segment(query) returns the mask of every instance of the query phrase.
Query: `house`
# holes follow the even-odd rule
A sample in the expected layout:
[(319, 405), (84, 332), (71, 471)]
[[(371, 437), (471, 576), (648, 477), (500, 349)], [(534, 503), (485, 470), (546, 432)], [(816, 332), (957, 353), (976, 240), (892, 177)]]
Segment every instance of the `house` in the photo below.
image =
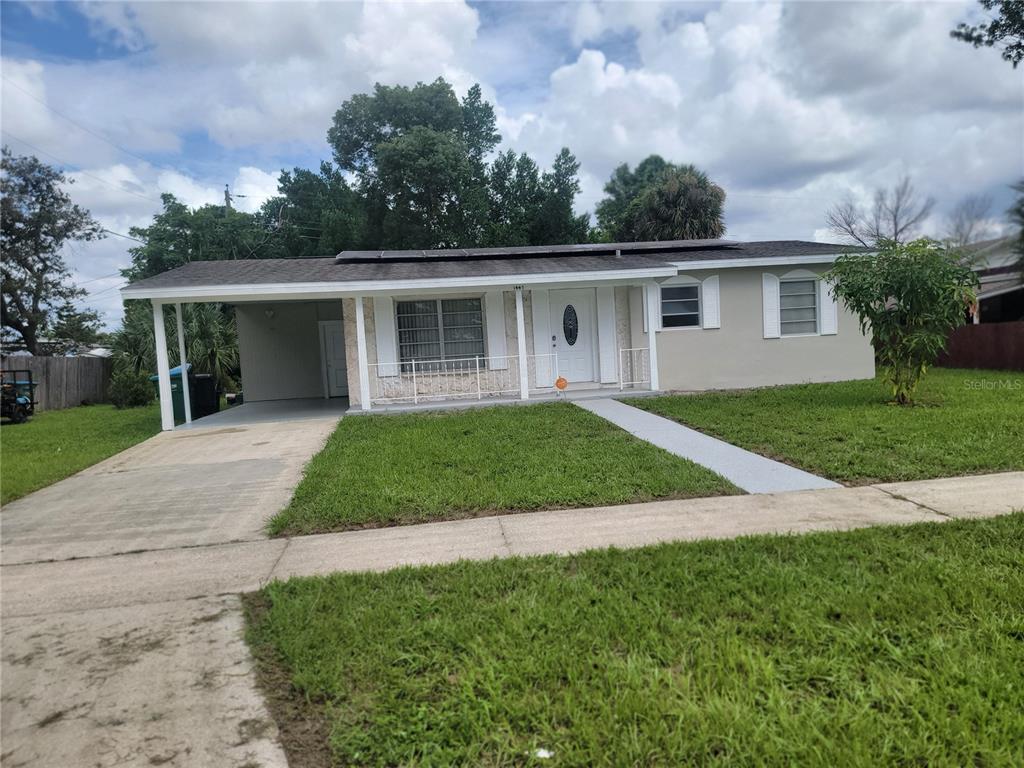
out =
[(975, 324), (1019, 321), (1024, 319), (1024, 276), (1019, 265), (1020, 255), (1016, 250), (1020, 241), (1020, 232), (1010, 236), (983, 241), (966, 246), (963, 250), (979, 279), (978, 304), (972, 318)]
[(700, 390), (867, 378), (874, 375), (873, 350), (853, 314), (836, 305), (823, 276), (837, 256), (851, 247), (798, 241), (734, 242), (719, 239), (657, 242), (420, 251), (346, 251), (333, 258), (194, 262), (123, 288), (123, 298), (153, 301), (163, 426), (173, 429), (163, 307), (184, 302), (227, 302), (235, 307), (245, 402), (306, 398), (347, 398), (351, 408), (364, 410), (434, 401), (552, 396), (556, 382), (567, 384), (568, 391)]

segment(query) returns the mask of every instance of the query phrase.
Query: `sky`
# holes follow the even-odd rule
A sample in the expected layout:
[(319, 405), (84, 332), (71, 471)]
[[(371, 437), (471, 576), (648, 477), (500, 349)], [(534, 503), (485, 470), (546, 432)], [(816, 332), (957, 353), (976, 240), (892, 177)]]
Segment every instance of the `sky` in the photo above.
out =
[[(275, 192), (279, 171), (297, 166), (315, 168), (331, 154), (325, 136), (333, 114), (346, 99), (379, 83), (410, 85), (444, 76), (460, 95), (477, 82), (496, 108), (503, 149), (528, 152), (544, 167), (567, 145), (582, 163), (578, 211), (592, 211), (613, 168), (655, 154), (705, 169), (727, 192), (725, 216), (729, 239), (833, 239), (823, 224), (826, 209), (848, 195), (867, 202), (875, 189), (910, 174), (917, 189), (938, 201), (926, 230), (941, 236), (952, 208), (965, 194), (988, 194), (994, 199), (988, 233), (1002, 234), (1013, 182), (1024, 176), (1024, 68), (1015, 72), (993, 49), (975, 49), (947, 35), (957, 22), (980, 17), (976, 2), (571, 2), (452, 2), (369, 3), (243, 2), (36, 3), (2, 2), (1, 139), (17, 154), (31, 154), (68, 171), (71, 195), (113, 233), (146, 225), (160, 208), (160, 193), (170, 192), (191, 206), (221, 202), (228, 183), (241, 210), (253, 210)], [(73, 244), (65, 254), (78, 283), (90, 292), (81, 304), (98, 310), (111, 329), (121, 318), (119, 270), (128, 265), (131, 241), (113, 234), (98, 242)]]

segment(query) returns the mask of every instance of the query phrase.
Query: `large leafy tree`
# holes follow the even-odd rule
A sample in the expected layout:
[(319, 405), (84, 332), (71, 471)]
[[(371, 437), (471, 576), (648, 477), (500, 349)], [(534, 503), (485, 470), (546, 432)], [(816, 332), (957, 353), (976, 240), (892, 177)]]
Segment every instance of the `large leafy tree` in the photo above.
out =
[(339, 169), (330, 162), (321, 162), (319, 173), (301, 168), (281, 172), (278, 182), (278, 196), (265, 202), (258, 216), (266, 231), (277, 232), (277, 247), (285, 257), (331, 256), (342, 250), (373, 246), (366, 241), (366, 214), (362, 198), (350, 186)]
[(945, 346), (950, 332), (964, 323), (968, 309), (976, 300), (977, 277), (960, 259), (958, 254), (929, 239), (919, 239), (906, 244), (890, 241), (880, 243), (877, 252), (872, 254), (847, 254), (838, 258), (828, 277), (833, 284), (833, 294), (859, 316), (862, 332), (871, 332), (877, 357), (896, 402), (902, 405), (910, 404), (918, 382)]
[(725, 233), (724, 212), (725, 191), (702, 171), (691, 165), (675, 165), (656, 155), (644, 159), (633, 171), (625, 164), (616, 168), (605, 188), (606, 197), (597, 206), (598, 220), (604, 239), (620, 241), (694, 239), (710, 239), (722, 237)]
[(63, 247), (70, 242), (95, 240), (103, 236), (102, 227), (86, 210), (73, 203), (64, 187), (72, 182), (64, 174), (31, 156), (15, 156), (4, 146), (0, 166), (0, 246), (2, 253), (0, 308), (4, 336), (19, 341), (32, 355), (43, 352), (43, 338), (56, 330), (74, 328), (83, 336), (98, 331), (96, 314), (75, 309), (73, 302), (87, 293), (72, 283), (70, 271), (62, 255)]
[(980, 4), (985, 11), (994, 14), (989, 16), (987, 21), (977, 24), (960, 23), (949, 35), (954, 38), (971, 44), (975, 47), (997, 47), (1001, 49), (1001, 56), (1015, 68), (1024, 58), (1024, 0), (980, 0)]
[(479, 86), (473, 86), (460, 103), (450, 85), (440, 78), (429, 84), (419, 83), (415, 87), (377, 85), (373, 94), (359, 94), (346, 101), (335, 115), (327, 136), (339, 168), (355, 174), (367, 205), (368, 240), (383, 248), (433, 248), (475, 244), (481, 238), (487, 213), (485, 158), (499, 141), (493, 107), (482, 99)]
[(281, 243), (276, 229), (266, 217), (242, 212), (222, 205), (205, 205), (195, 210), (180, 202), (171, 193), (162, 194), (163, 211), (154, 216), (152, 223), (145, 227), (133, 227), (128, 232), (142, 244), (128, 249), (133, 263), (123, 274), (130, 280), (138, 280), (175, 268), (191, 261), (254, 258), (264, 258), (282, 255)]

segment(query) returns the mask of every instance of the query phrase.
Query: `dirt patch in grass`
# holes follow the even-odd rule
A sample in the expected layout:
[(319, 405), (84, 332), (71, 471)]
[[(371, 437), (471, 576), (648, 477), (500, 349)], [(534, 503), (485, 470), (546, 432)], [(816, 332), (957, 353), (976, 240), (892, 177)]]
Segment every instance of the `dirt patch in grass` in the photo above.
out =
[(323, 704), (310, 700), (294, 687), (290, 671), (280, 654), (271, 644), (260, 641), (255, 631), (267, 620), (270, 602), (261, 592), (241, 596), (248, 629), (247, 636), (256, 664), (258, 686), (277, 726), (290, 768), (332, 768), (333, 764), (329, 743), (330, 728), (323, 712)]

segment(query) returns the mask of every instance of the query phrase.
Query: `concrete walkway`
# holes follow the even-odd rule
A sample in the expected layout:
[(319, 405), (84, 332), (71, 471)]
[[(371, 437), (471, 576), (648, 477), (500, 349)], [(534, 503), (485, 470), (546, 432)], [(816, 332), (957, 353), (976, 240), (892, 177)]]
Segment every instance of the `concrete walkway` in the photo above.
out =
[(772, 460), (684, 426), (674, 421), (639, 409), (620, 401), (605, 398), (593, 400), (574, 401), (577, 406), (604, 418), (637, 437), (672, 453), (708, 468), (749, 493), (770, 493), (843, 487), (838, 484), (783, 463)]

